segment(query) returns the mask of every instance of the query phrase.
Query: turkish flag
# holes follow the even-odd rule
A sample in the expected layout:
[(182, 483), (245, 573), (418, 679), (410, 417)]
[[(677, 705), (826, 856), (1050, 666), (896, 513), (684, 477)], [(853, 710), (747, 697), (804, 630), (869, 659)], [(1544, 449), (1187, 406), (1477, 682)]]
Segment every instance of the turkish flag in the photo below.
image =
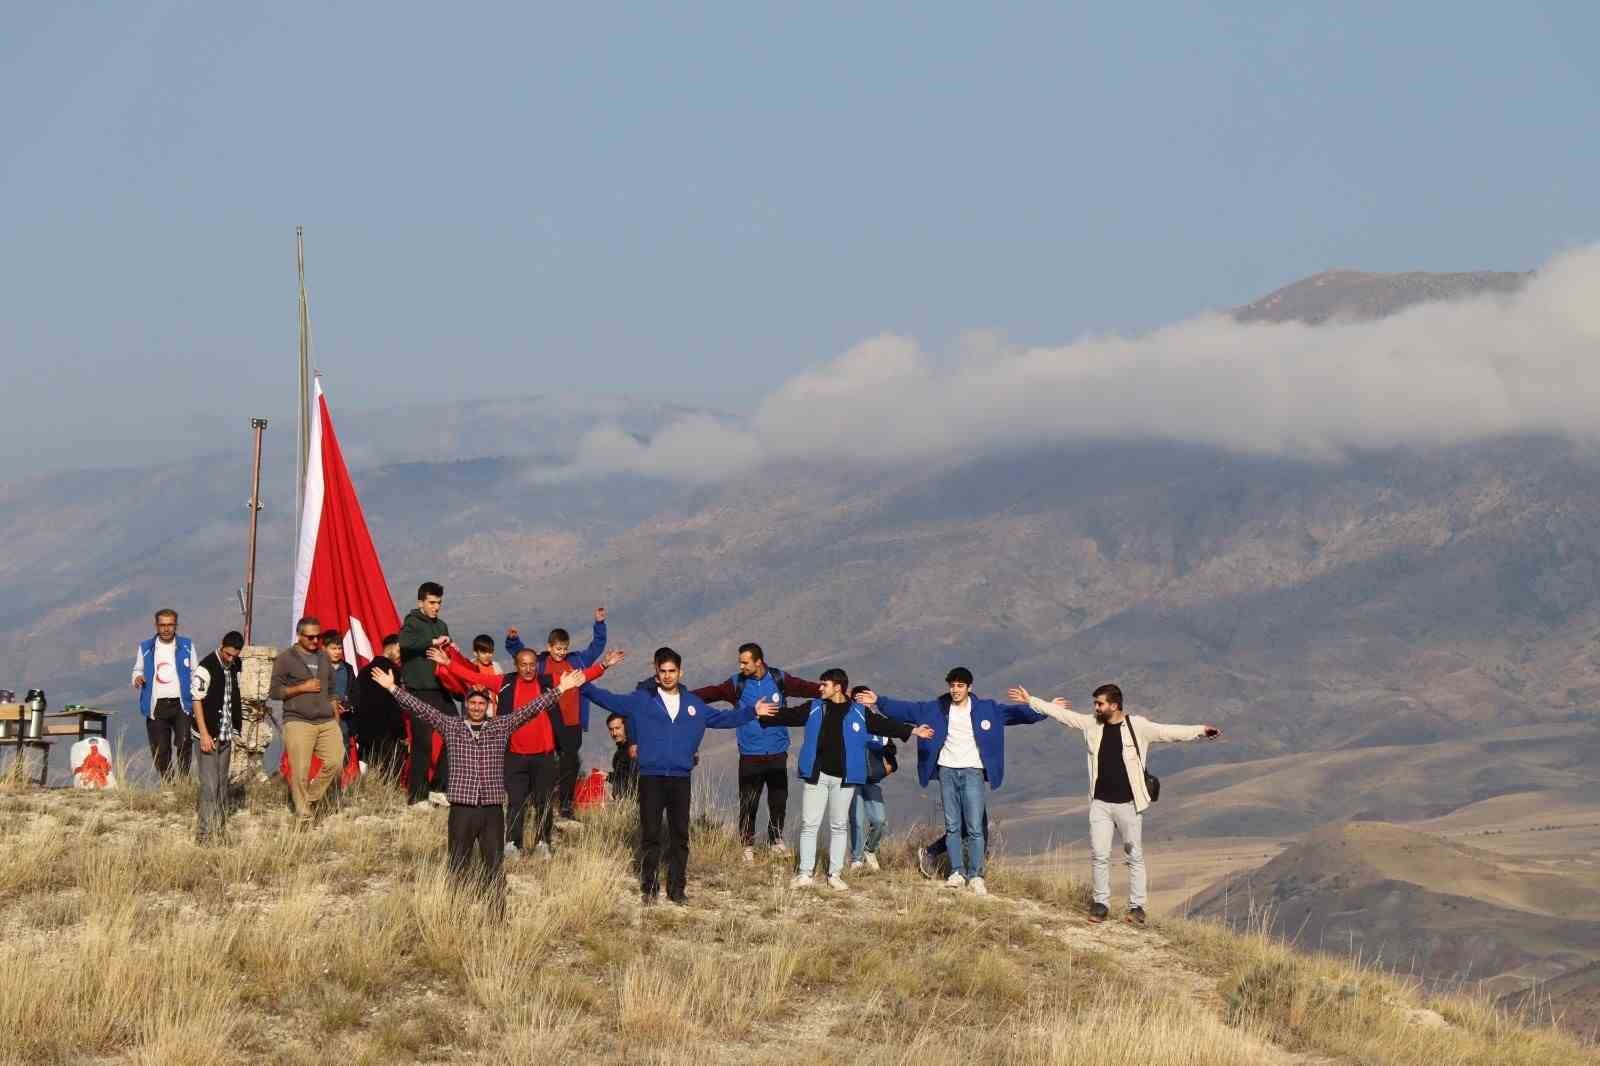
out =
[(346, 658), (359, 669), (382, 651), (381, 638), (400, 630), (400, 621), (335, 434), (322, 386), (316, 380), (300, 538), (297, 549), (292, 618), (316, 617), (324, 628), (341, 630)]

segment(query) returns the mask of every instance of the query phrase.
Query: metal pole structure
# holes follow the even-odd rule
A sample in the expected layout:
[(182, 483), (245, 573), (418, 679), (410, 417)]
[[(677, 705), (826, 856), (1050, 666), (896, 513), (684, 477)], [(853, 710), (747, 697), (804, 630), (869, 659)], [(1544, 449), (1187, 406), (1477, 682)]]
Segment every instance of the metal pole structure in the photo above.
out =
[(269, 421), (263, 418), (251, 418), (254, 437), (253, 466), (251, 496), (248, 504), (250, 511), (248, 549), (244, 605), (243, 633), (246, 646), (252, 645), (253, 606), (257, 547), (257, 534), (258, 516), (262, 506), (260, 500), (260, 482), (263, 432)]
[(299, 288), (299, 387), (297, 403), (298, 457), (295, 504), (295, 543), (297, 547), (303, 516), (302, 512), (309, 452), (310, 425), (309, 420), (311, 384), (310, 331), (308, 301), (306, 292), (303, 241), (303, 227), (296, 225), (296, 247)]

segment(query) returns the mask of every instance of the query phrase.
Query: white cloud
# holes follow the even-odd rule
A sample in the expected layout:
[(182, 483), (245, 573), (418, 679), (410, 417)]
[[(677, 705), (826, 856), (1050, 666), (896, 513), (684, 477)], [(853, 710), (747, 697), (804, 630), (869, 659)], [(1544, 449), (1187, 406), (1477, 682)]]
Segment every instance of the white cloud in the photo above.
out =
[(1520, 293), (1418, 306), (1383, 320), (1319, 325), (1240, 323), (1223, 314), (1205, 314), (1138, 337), (1090, 337), (1059, 347), (1009, 348), (989, 334), (970, 334), (952, 360), (934, 360), (912, 339), (888, 333), (863, 341), (824, 365), (790, 379), (761, 402), (746, 429), (698, 416), (674, 422), (646, 444), (616, 430), (593, 430), (583, 440), (577, 465), (585, 471), (625, 471), (679, 480), (713, 481), (772, 460), (842, 461), (854, 464), (938, 461), (1020, 444), (1115, 438), (1173, 439), (1240, 451), (1333, 459), (1352, 448), (1445, 444), (1517, 432), (1556, 432), (1578, 437), (1595, 437), (1600, 399), (1600, 246), (1554, 259)]

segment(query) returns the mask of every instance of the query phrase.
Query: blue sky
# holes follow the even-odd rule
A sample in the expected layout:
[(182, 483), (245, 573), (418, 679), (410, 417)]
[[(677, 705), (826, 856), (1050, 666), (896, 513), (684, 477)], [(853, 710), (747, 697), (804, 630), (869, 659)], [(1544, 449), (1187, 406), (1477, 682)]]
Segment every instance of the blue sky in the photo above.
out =
[(143, 450), (243, 444), (250, 414), (282, 415), (292, 402), (295, 331), (293, 225), (305, 224), (316, 348), (335, 402), (369, 408), (429, 396), (619, 391), (737, 406), (883, 330), (911, 336), (936, 353), (970, 330), (995, 330), (1022, 344), (1065, 344), (1087, 333), (1142, 331), (1337, 266), (1374, 270), (1528, 269), (1600, 231), (1600, 5), (1271, 4), (1049, 5), (463, 5), (117, 3), (6, 6), (0, 17), (0, 229), (6, 330), (0, 344), (8, 416), (0, 430), (0, 478), (53, 464), (135, 462)]

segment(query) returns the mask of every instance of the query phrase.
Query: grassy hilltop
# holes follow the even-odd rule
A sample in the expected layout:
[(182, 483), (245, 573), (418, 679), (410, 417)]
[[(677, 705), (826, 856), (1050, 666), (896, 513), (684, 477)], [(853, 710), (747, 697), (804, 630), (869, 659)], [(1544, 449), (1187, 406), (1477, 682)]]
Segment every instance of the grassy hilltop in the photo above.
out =
[(443, 812), (412, 812), (386, 783), (368, 779), (312, 833), (295, 835), (276, 792), (264, 788), (233, 822), (234, 844), (203, 850), (193, 843), (193, 787), (163, 793), (135, 788), (103, 794), (0, 788), (0, 1063), (296, 1064), (625, 1062), (672, 1063), (1086, 1063), (1143, 1066), (1261, 1063), (1592, 1064), (1597, 1051), (1533, 1021), (1494, 1010), (1485, 998), (1424, 996), (1412, 983), (1292, 951), (1263, 936), (1238, 936), (1210, 923), (1158, 919), (1149, 929), (1084, 923), (1087, 899), (1077, 870), (1039, 873), (994, 861), (987, 901), (935, 887), (914, 874), (904, 842), (885, 845), (886, 870), (853, 878), (850, 893), (789, 890), (787, 862), (740, 863), (736, 842), (711, 811), (697, 817), (687, 907), (641, 908), (629, 862), (630, 810), (608, 809), (551, 860), (512, 863), (508, 921), (497, 925), (442, 876)]

